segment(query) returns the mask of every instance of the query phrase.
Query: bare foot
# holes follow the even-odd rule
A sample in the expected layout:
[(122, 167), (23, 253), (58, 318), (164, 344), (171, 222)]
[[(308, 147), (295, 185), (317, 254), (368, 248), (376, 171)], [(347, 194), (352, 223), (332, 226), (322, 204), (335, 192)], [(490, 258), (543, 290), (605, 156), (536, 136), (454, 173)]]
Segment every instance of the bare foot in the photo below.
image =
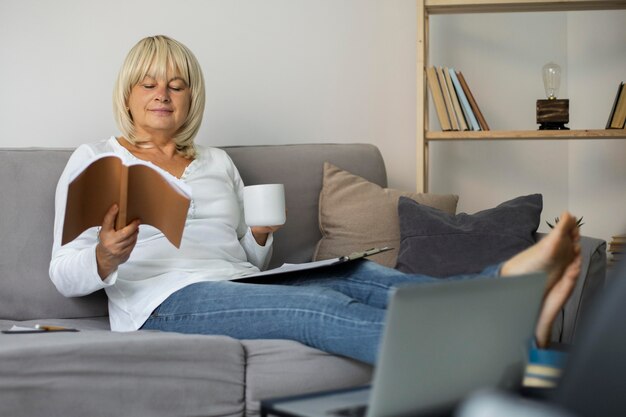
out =
[(546, 292), (535, 330), (535, 338), (538, 347), (546, 347), (550, 341), (553, 322), (564, 305), (569, 298), (575, 286), (581, 270), (581, 256), (577, 255), (574, 259), (566, 268), (560, 280), (551, 288)]
[(535, 334), (538, 347), (545, 347), (549, 342), (552, 323), (574, 289), (580, 271), (581, 261), (579, 241), (580, 237), (579, 230), (576, 224), (576, 220), (570, 213), (563, 213), (554, 228), (548, 235), (531, 247), (513, 257), (504, 264), (501, 271), (502, 276), (516, 275), (542, 271), (547, 273), (548, 277), (542, 306)]

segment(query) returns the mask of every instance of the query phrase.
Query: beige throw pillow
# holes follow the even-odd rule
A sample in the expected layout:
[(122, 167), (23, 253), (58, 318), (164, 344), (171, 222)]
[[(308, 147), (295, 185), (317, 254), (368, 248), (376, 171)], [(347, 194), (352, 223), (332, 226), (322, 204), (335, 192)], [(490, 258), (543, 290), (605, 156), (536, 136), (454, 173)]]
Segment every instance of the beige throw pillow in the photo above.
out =
[(393, 250), (372, 256), (370, 259), (386, 266), (395, 267), (400, 243), (399, 219), (397, 209), (400, 196), (406, 196), (422, 204), (439, 209), (455, 215), (458, 199), (457, 195), (440, 195), (403, 192), (395, 189), (383, 188), (360, 177), (343, 170), (329, 163), (325, 163), (322, 188), (319, 200), (319, 222), (322, 238), (318, 243), (314, 256), (315, 260), (328, 259), (375, 247), (393, 246)]

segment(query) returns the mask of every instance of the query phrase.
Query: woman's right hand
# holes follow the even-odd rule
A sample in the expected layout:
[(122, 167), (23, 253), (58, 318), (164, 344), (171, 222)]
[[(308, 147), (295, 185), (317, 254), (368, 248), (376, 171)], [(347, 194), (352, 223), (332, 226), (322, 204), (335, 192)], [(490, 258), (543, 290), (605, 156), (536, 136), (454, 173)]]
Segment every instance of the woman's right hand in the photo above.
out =
[(115, 230), (115, 219), (119, 209), (115, 203), (105, 215), (99, 234), (99, 239), (96, 249), (96, 257), (99, 275), (103, 280), (116, 270), (119, 265), (127, 261), (137, 241), (138, 229), (140, 221), (136, 219), (120, 230)]

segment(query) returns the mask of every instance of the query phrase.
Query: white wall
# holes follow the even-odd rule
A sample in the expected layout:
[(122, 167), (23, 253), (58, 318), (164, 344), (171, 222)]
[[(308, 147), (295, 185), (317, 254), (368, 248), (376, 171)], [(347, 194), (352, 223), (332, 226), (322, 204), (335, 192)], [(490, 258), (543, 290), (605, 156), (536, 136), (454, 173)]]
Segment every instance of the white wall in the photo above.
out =
[[(323, 142), (367, 142), (377, 144), (386, 160), (391, 187), (415, 189), (415, 59), (416, 11), (415, 0), (151, 0), (92, 2), (77, 0), (0, 0), (0, 78), (3, 82), (0, 97), (0, 147), (43, 146), (68, 147), (118, 134), (111, 113), (111, 88), (125, 54), (141, 36), (163, 33), (182, 41), (194, 51), (204, 69), (209, 93), (204, 124), (197, 141), (209, 145)], [(561, 97), (571, 98), (570, 128), (603, 128), (618, 82), (625, 79), (626, 44), (625, 11), (615, 12), (436, 16), (431, 19), (432, 63), (457, 67), (463, 71), (493, 129), (535, 129), (534, 102), (544, 94), (539, 68), (551, 59), (562, 65), (565, 74)], [(460, 193), (460, 209), (472, 213), (521, 194), (542, 192), (545, 200), (544, 219), (551, 219), (568, 208), (585, 217), (584, 233), (606, 238), (626, 228), (624, 193), (626, 140), (593, 142), (525, 142), (433, 144), (432, 151), (431, 191)]]
[[(606, 124), (608, 116), (619, 82), (626, 80), (626, 13), (613, 11), (600, 13), (570, 13), (568, 17), (568, 50), (569, 88), (572, 97), (577, 97), (576, 103), (572, 104), (570, 119), (574, 121), (573, 126), (581, 129), (589, 126), (603, 128)], [(569, 148), (569, 205), (572, 210), (583, 215), (586, 223), (583, 230), (590, 234), (610, 240), (613, 235), (626, 232), (626, 140), (619, 140), (571, 142)]]
[(206, 74), (208, 97), (204, 123), (198, 138), (199, 143), (215, 145), (233, 145), (316, 142), (366, 142), (378, 145), (387, 161), (390, 183), (397, 187), (415, 189), (415, 15), (414, 0), (180, 0), (91, 1), (71, 0), (0, 0), (0, 79), (5, 80), (0, 102), (0, 146), (72, 146), (106, 137), (117, 132), (111, 113), (111, 90), (118, 70), (126, 53), (143, 36), (162, 33), (180, 40), (194, 51)]
[[(603, 11), (596, 12), (455, 15), (431, 17), (431, 64), (451, 66), (463, 71), (492, 130), (536, 129), (535, 101), (545, 97), (541, 75), (541, 67), (550, 60), (559, 63), (563, 71), (560, 98), (570, 98), (570, 129), (604, 129), (619, 82), (626, 81), (626, 11)], [(544, 195), (544, 206), (541, 230), (548, 230), (544, 220), (551, 221), (567, 208), (584, 219), (583, 233), (609, 240), (611, 236), (626, 231), (626, 217), (623, 213), (626, 202), (626, 140), (470, 142), (431, 143), (431, 192), (453, 192), (461, 195), (459, 210), (471, 212), (486, 208), (517, 195), (538, 192)], [(438, 129), (435, 114), (431, 112), (430, 125)]]

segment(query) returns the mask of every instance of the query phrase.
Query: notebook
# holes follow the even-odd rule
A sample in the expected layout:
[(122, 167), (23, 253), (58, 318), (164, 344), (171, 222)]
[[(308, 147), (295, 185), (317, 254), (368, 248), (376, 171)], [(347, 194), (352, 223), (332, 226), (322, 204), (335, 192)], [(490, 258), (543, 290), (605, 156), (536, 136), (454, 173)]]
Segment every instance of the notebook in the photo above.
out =
[(448, 414), (469, 392), (488, 387), (516, 389), (521, 383), (542, 299), (546, 278), (545, 274), (530, 274), (517, 277), (495, 278), (479, 278), (461, 281), (444, 281), (432, 284), (410, 284), (394, 290), (388, 310), (382, 344), (371, 387), (281, 399), (263, 401), (262, 406), (270, 413), (307, 417), (350, 416), (364, 415), (374, 417)]
[(394, 249), (390, 247), (382, 247), (380, 248), (372, 248), (364, 251), (356, 252), (340, 257), (304, 263), (294, 264), (286, 263), (276, 268), (242, 276), (242, 277), (233, 279), (232, 281), (244, 282), (248, 281), (257, 282), (263, 282), (257, 280), (260, 277), (280, 275), (288, 273), (304, 271), (323, 268), (357, 260)]

